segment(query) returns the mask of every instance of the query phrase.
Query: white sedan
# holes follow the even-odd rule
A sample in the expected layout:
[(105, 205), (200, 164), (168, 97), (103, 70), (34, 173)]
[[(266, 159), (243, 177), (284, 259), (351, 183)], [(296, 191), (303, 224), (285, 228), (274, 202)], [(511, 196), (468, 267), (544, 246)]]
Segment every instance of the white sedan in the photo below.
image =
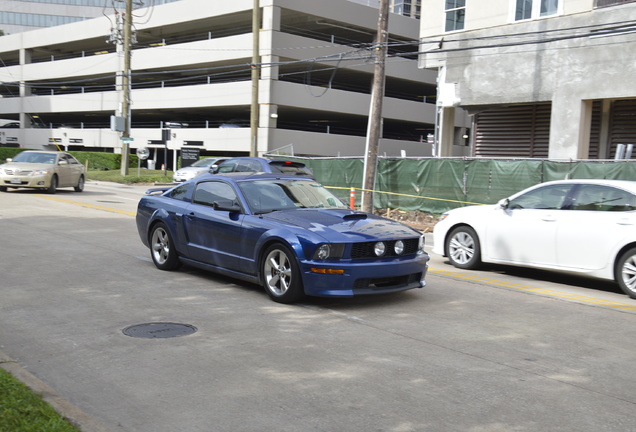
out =
[(475, 269), (482, 263), (495, 263), (560, 271), (616, 281), (624, 292), (636, 300), (636, 181), (606, 180), (564, 180), (543, 183), (529, 188), (499, 202), (495, 205), (482, 205), (459, 208), (443, 214), (434, 229), (434, 243), (433, 252), (447, 257), (452, 265), (465, 269)]

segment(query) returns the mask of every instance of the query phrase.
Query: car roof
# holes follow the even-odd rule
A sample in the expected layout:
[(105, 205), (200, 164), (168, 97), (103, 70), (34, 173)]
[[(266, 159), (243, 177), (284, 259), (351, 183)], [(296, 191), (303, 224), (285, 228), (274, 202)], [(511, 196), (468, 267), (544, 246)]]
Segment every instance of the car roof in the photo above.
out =
[(635, 192), (636, 192), (636, 181), (625, 180), (605, 179), (568, 179), (566, 180), (556, 180), (543, 183), (536, 186), (551, 184), (587, 184), (602, 185), (618, 187)]
[(236, 182), (267, 180), (276, 180), (278, 179), (283, 180), (306, 181), (316, 181), (312, 178), (308, 177), (303, 177), (291, 174), (271, 173), (236, 172), (228, 172), (230, 173), (210, 174), (205, 174), (196, 178), (197, 183), (198, 182), (209, 180), (217, 178), (224, 178)]

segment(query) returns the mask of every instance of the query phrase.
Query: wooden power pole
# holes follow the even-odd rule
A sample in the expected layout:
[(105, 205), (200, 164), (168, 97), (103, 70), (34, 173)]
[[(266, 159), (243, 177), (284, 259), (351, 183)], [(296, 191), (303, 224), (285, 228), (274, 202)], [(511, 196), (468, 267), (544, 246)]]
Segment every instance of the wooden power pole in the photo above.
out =
[(131, 124), (131, 109), (130, 105), (131, 99), (130, 89), (131, 85), (131, 50), (132, 28), (132, 0), (126, 0), (126, 4), (125, 13), (123, 19), (123, 41), (124, 63), (122, 81), (123, 93), (122, 110), (122, 114), (124, 118), (124, 130), (121, 138), (122, 142), (121, 174), (124, 176), (128, 175), (129, 165), (130, 132)]
[(362, 199), (362, 210), (369, 213), (373, 213), (373, 191), (375, 184), (379, 143), (382, 131), (382, 104), (384, 95), (385, 77), (385, 62), (387, 53), (388, 35), (389, 0), (380, 0), (379, 16), (375, 48), (375, 62), (370, 111), (368, 122), (367, 136), (365, 152), (363, 188)]

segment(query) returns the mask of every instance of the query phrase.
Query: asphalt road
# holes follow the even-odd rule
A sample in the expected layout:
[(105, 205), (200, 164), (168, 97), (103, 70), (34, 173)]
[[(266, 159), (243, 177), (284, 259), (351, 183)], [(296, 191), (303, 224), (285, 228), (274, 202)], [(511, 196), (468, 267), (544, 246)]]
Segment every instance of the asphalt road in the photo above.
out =
[[(54, 196), (25, 190), (0, 193), (0, 350), (92, 420), (86, 429), (116, 432), (307, 431), (367, 432), (452, 431), (492, 432), (507, 431), (636, 431), (636, 304), (608, 283), (495, 266), (479, 272), (458, 271), (434, 256), (426, 288), (393, 295), (342, 300), (314, 299), (290, 307), (271, 302), (260, 287), (188, 268), (175, 272), (161, 272), (154, 267), (136, 232), (134, 217), (136, 202), (145, 188), (90, 182), (83, 193), (61, 190)], [(193, 335), (151, 340), (126, 336), (122, 331), (131, 325), (162, 322), (189, 324), (198, 329)]]

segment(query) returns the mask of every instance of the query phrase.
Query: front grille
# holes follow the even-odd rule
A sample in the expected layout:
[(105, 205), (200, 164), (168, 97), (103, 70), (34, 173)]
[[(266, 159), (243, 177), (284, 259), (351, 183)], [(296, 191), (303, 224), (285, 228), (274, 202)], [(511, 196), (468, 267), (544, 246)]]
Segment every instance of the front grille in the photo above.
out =
[(13, 172), (15, 171), (11, 169), (6, 169), (4, 170), (7, 175), (30, 175), (32, 172), (32, 170), (21, 170), (17, 172)]
[[(378, 242), (374, 241), (375, 242), (370, 242), (356, 243), (352, 244), (351, 257), (353, 259), (365, 259), (378, 258), (374, 252), (374, 245)], [(419, 242), (419, 238), (414, 238), (410, 239), (402, 240), (405, 245), (403, 253), (399, 255), (400, 257), (412, 255), (417, 253)], [(381, 257), (393, 257), (397, 256), (394, 250), (394, 247), (396, 240), (385, 241), (386, 246), (386, 253)]]
[(407, 287), (413, 284), (419, 284), (421, 277), (421, 273), (415, 273), (413, 274), (393, 277), (377, 278), (362, 278), (355, 281), (354, 286), (354, 290), (380, 290), (385, 291), (389, 289), (398, 289)]

